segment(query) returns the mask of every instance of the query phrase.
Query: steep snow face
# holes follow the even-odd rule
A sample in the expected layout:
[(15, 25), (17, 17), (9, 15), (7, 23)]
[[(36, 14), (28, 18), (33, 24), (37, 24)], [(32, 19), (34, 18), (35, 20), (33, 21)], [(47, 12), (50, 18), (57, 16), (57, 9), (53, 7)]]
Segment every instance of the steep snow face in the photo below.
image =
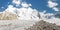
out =
[[(52, 20), (53, 20), (53, 22), (56, 22), (53, 19), (56, 19), (57, 22), (60, 20), (56, 19), (53, 15), (55, 14), (52, 14), (52, 13), (46, 13), (46, 11), (43, 11), (43, 12), (38, 12), (36, 9), (31, 8), (32, 5), (25, 2), (22, 2), (20, 0), (14, 0), (12, 1), (12, 4), (16, 4), (16, 7), (14, 7), (13, 5), (8, 5), (8, 8), (4, 12), (9, 12), (17, 15), (19, 20), (31, 20), (32, 19), (32, 20), (39, 20), (41, 16), (41, 19), (45, 20), (49, 22), (51, 21), (52, 22)], [(50, 18), (51, 20), (48, 19)], [(19, 8), (17, 8), (19, 6)], [(52, 19), (52, 18), (54, 18)], [(54, 4), (54, 3), (53, 3)], [(50, 6), (50, 5), (49, 5)], [(20, 6), (21, 6), (21, 7)], [(52, 6), (53, 7), (53, 6)], [(55, 7), (55, 6), (54, 6)], [(49, 20), (49, 21), (48, 20)], [(57, 20), (58, 20), (58, 21)], [(59, 23), (60, 23), (60, 22)]]
[(38, 11), (35, 9), (33, 9), (29, 7), (30, 8), (23, 8), (25, 7), (18, 9), (19, 13), (18, 12), (19, 19), (23, 19), (28, 20), (30, 19), (37, 20), (39, 19), (38, 15)]
[[(23, 1), (20, 5), (23, 7), (19, 8), (15, 7), (12, 5), (8, 5), (8, 8), (3, 12), (8, 12), (14, 14), (16, 14), (18, 17), (18, 19), (23, 20), (28, 20), (32, 19), (35, 20), (39, 20), (39, 16), (40, 16), (39, 12), (35, 9), (34, 9), (29, 6), (33, 6), (30, 4), (28, 4), (24, 2)], [(17, 5), (19, 4), (14, 3)], [(17, 1), (16, 0), (16, 2), (17, 2)]]

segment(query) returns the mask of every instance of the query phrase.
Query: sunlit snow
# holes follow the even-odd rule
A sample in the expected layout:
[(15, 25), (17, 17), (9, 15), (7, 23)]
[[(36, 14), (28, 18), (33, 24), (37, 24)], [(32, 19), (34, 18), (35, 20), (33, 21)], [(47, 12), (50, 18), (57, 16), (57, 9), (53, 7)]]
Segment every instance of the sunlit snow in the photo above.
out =
[[(42, 20), (52, 23), (57, 23), (55, 24), (60, 25), (60, 19), (59, 18), (55, 18), (53, 15), (55, 14), (50, 13), (46, 13), (46, 11), (40, 12), (37, 11), (37, 9), (34, 9), (29, 6), (33, 6), (30, 4), (25, 3), (27, 2), (23, 3), (25, 2), (20, 2), (20, 0), (13, 0), (12, 3), (15, 4), (17, 5), (15, 6), (23, 6), (21, 8), (17, 8), (12, 5), (8, 5), (8, 7), (9, 8), (5, 9), (6, 10), (1, 13), (7, 12), (15, 14), (19, 17), (18, 18), (17, 20), (0, 20), (0, 30), (24, 30), (24, 29), (29, 27), (32, 26), (34, 26), (32, 25), (39, 21)], [(49, 17), (50, 15), (50, 18), (48, 18)], [(53, 4), (55, 4), (54, 2)], [(50, 5), (49, 4), (49, 6), (50, 6)], [(53, 8), (53, 5), (52, 6)], [(46, 17), (47, 15), (47, 18)]]

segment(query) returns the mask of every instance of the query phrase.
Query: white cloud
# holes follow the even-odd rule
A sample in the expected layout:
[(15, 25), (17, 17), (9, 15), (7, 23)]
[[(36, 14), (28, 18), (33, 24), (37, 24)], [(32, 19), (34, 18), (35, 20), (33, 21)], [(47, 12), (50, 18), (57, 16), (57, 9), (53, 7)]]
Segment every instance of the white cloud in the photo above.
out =
[(51, 9), (52, 8), (58, 5), (56, 2), (48, 1), (48, 5)]
[(55, 23), (56, 25), (60, 25), (60, 19), (58, 18), (53, 17), (50, 19), (42, 19), (45, 21), (51, 23)]
[(19, 6), (20, 5), (22, 0), (13, 0), (12, 3), (15, 4), (17, 5), (15, 6)]
[[(60, 25), (60, 19), (59, 18), (55, 18), (53, 13), (47, 13), (45, 14), (46, 11), (42, 11), (44, 12), (39, 12), (42, 20), (43, 20), (50, 23), (55, 23), (56, 25)], [(49, 15), (51, 17), (52, 18), (48, 19)], [(46, 16), (48, 17), (45, 17)]]
[[(46, 11), (42, 11), (44, 12), (39, 12), (42, 20), (43, 20), (50, 23), (55, 23), (56, 25), (60, 25), (60, 19), (59, 18), (55, 18), (53, 13), (47, 13), (45, 14)], [(51, 17), (52, 18), (48, 19), (49, 15)], [(48, 17), (45, 17), (46, 16)]]
[(55, 11), (59, 11), (59, 9), (55, 6), (58, 6), (58, 3), (54, 2), (53, 2), (50, 0), (48, 2), (48, 7), (53, 9)]
[(5, 7), (0, 7), (3, 9)]
[(56, 11), (58, 11), (60, 10), (56, 7), (52, 8)]
[(28, 7), (33, 5), (29, 4), (28, 4), (24, 2), (20, 5), (22, 5), (22, 7)]

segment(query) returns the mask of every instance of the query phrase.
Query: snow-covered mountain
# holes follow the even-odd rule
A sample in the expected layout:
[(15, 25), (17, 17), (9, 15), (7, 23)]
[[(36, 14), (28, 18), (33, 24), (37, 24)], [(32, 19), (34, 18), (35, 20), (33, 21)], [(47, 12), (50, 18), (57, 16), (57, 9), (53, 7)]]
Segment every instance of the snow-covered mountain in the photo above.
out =
[[(16, 15), (18, 19), (23, 20), (30, 20), (31, 19), (36, 20), (40, 19), (40, 14), (37, 10), (30, 7), (31, 5), (32, 4), (22, 3), (21, 5), (22, 7), (21, 8), (17, 8), (12, 5), (8, 5), (8, 8), (4, 11), (2, 12), (5, 13), (6, 11), (8, 16), (8, 13), (15, 14)], [(4, 14), (3, 13), (3, 15), (4, 15)]]
[[(37, 9), (31, 8), (32, 5), (25, 2), (20, 2), (20, 0), (14, 0), (12, 1), (12, 4), (16, 4), (16, 7), (14, 7), (13, 5), (8, 5), (8, 8), (4, 10), (6, 10), (0, 13), (0, 18), (4, 19), (4, 20), (0, 20), (0, 30), (26, 30), (24, 28), (28, 28), (34, 25), (37, 22), (41, 20), (42, 20), (50, 23), (54, 23), (58, 25), (60, 25), (60, 19), (55, 17), (55, 18), (53, 13), (46, 13), (46, 11), (40, 12), (37, 11)], [(7, 17), (8, 19), (6, 19)], [(3, 16), (1, 17), (1, 16)], [(20, 7), (21, 6), (21, 7)], [(14, 18), (13, 17), (14, 17)], [(5, 19), (4, 19), (5, 18)]]
[[(53, 21), (51, 20), (56, 19), (57, 20), (56, 17), (55, 18), (53, 13), (46, 13), (46, 11), (40, 12), (37, 11), (37, 9), (31, 8), (32, 5), (25, 2), (21, 2), (18, 0), (19, 1), (13, 0), (12, 3), (17, 5), (16, 6), (15, 8), (13, 5), (8, 5), (8, 8), (4, 10), (6, 11), (1, 12), (3, 13), (8, 12), (12, 14), (15, 14), (19, 20), (32, 20), (30, 19), (34, 20), (38, 20), (41, 19), (45, 20), (45, 18), (47, 22), (47, 19), (52, 19), (49, 21)], [(8, 15), (8, 14), (9, 13), (5, 14)], [(17, 2), (19, 3), (16, 3)], [(20, 8), (20, 6), (21, 6), (21, 7)], [(59, 18), (58, 17), (58, 19), (59, 19)], [(57, 21), (57, 22), (58, 22), (59, 21)]]

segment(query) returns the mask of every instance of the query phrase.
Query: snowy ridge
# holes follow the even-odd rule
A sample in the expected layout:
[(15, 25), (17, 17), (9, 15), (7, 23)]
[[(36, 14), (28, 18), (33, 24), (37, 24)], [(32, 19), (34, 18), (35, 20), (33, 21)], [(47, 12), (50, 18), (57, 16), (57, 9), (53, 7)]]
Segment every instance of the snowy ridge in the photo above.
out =
[[(20, 2), (20, 0), (13, 0), (12, 3), (12, 4), (16, 4), (16, 7), (15, 7), (12, 5), (8, 5), (8, 8), (4, 10), (6, 11), (3, 11), (3, 13), (7, 12), (11, 13), (16, 15), (18, 19), (16, 20), (0, 20), (0, 30), (25, 30), (25, 28), (30, 28), (28, 27), (32, 26), (37, 22), (41, 20), (42, 20), (52, 23), (57, 23), (55, 24), (60, 25), (60, 19), (56, 18), (52, 15), (55, 15), (51, 13), (46, 13), (46, 11), (40, 12), (36, 11), (38, 10), (36, 9), (31, 8), (32, 5), (30, 4), (25, 3), (27, 2)], [(47, 15), (47, 19), (46, 17)], [(21, 6), (21, 7), (20, 8), (20, 6)], [(7, 14), (8, 14), (9, 13), (7, 13)], [(50, 18), (49, 19), (49, 17), (50, 17)]]
[[(37, 9), (33, 9), (33, 8), (31, 8), (32, 5), (25, 2), (20, 2), (20, 0), (14, 0), (12, 1), (13, 4), (16, 4), (16, 7), (13, 6), (13, 5), (8, 5), (8, 8), (5, 11), (3, 11), (3, 14), (4, 12), (8, 12), (13, 14), (16, 14), (18, 16), (17, 18), (18, 18), (18, 20), (36, 20), (36, 21), (39, 21), (39, 19), (42, 19), (45, 20), (46, 19), (47, 22), (49, 19), (51, 19), (50, 21), (52, 21), (53, 20), (53, 22), (56, 22), (53, 19), (56, 19), (57, 22), (60, 21), (58, 20), (59, 18), (57, 18), (57, 19), (54, 17), (54, 14), (51, 13), (46, 13), (46, 11), (40, 12), (37, 11)], [(22, 6), (18, 8), (18, 6)], [(18, 2), (17, 4), (16, 2)], [(48, 19), (48, 20), (47, 19)], [(58, 21), (57, 21), (58, 20)]]
[[(22, 7), (20, 8), (13, 7), (13, 5), (9, 5), (8, 8), (2, 13), (6, 12), (13, 13), (11, 14), (16, 14), (18, 17), (18, 19), (23, 20), (28, 20), (32, 19), (35, 20), (33, 19), (38, 20), (40, 15), (38, 11), (36, 9), (32, 9), (30, 6), (32, 5), (25, 3), (24, 5), (22, 2)], [(23, 6), (26, 5), (27, 5), (27, 7)]]
[[(33, 6), (30, 4), (28, 4), (24, 2), (20, 3), (20, 0), (13, 0), (12, 3), (17, 5), (16, 6), (16, 7), (15, 7), (12, 5), (8, 5), (8, 8), (4, 10), (6, 11), (3, 11), (3, 13), (8, 12), (16, 15), (18, 19), (16, 20), (0, 20), (0, 30), (24, 30), (32, 26), (34, 25), (32, 24), (35, 24), (38, 20), (39, 22), (40, 16), (39, 12), (35, 9), (34, 9), (29, 6)], [(15, 8), (19, 6), (21, 6), (19, 5), (23, 6), (20, 8)], [(5, 14), (8, 15), (8, 14), (9, 13)], [(5, 16), (5, 15), (4, 14), (4, 16)]]

